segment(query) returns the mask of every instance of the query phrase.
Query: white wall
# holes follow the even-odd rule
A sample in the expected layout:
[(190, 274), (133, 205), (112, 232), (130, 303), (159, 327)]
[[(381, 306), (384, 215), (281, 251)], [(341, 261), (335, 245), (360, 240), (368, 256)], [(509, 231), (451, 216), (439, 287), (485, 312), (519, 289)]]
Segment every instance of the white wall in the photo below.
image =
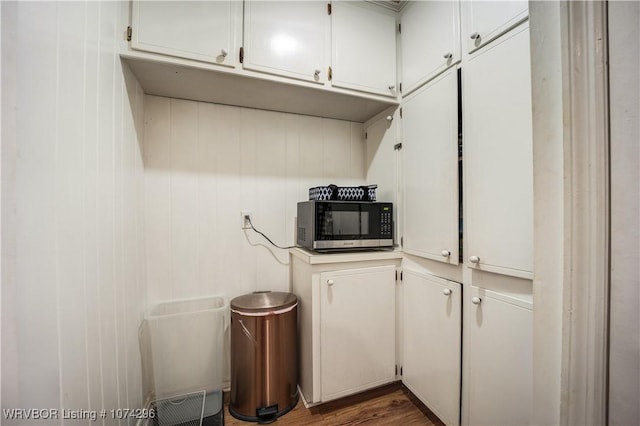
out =
[(614, 425), (636, 424), (640, 419), (640, 321), (640, 126), (640, 52), (638, 32), (640, 28), (640, 2), (609, 2), (608, 16), (609, 22), (610, 95), (611, 155), (611, 264), (609, 386), (609, 424)]
[(365, 176), (365, 150), (362, 124), (344, 121), (152, 96), (145, 96), (144, 120), (145, 232), (148, 280), (148, 301), (153, 302), (220, 294), (230, 298), (257, 290), (289, 291), (288, 251), (274, 248), (252, 231), (240, 229), (242, 209), (253, 211), (253, 224), (279, 245), (294, 245), (296, 202), (308, 199), (308, 187), (333, 183), (342, 186), (363, 184)]
[(557, 2), (547, 2), (529, 1), (531, 38), (530, 36), (532, 74), (534, 194), (534, 255), (535, 275), (533, 285), (534, 307), (534, 342), (533, 413), (532, 424), (555, 425), (560, 423), (561, 409), (562, 332), (563, 314), (564, 244), (564, 157), (563, 94), (561, 18), (561, 4)]
[[(116, 407), (133, 408), (142, 406), (142, 396), (137, 331), (145, 301), (142, 231), (142, 159), (138, 136), (144, 97), (133, 75), (122, 67), (115, 48), (122, 31), (116, 23), (127, 2), (2, 2), (2, 398), (2, 408), (112, 409)], [(58, 424), (62, 421), (46, 420), (41, 424)], [(109, 415), (105, 424), (114, 424)]]

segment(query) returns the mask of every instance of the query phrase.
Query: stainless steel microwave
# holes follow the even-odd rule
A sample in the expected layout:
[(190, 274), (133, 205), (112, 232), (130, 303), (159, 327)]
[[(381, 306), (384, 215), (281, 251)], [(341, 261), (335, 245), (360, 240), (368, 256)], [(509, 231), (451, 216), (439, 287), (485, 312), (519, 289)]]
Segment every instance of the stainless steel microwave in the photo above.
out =
[(302, 247), (317, 250), (380, 248), (388, 248), (393, 246), (393, 203), (385, 202), (331, 201), (304, 201), (297, 204), (297, 244)]

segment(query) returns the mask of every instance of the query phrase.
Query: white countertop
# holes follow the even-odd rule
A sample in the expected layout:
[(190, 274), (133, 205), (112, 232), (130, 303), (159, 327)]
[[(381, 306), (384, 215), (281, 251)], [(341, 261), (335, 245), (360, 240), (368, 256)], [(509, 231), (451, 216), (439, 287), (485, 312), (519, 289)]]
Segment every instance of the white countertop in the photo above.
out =
[(386, 250), (378, 250), (362, 251), (321, 253), (308, 250), (300, 247), (289, 249), (289, 253), (294, 256), (309, 264), (320, 264), (337, 263), (395, 259), (402, 259), (402, 252), (400, 249)]

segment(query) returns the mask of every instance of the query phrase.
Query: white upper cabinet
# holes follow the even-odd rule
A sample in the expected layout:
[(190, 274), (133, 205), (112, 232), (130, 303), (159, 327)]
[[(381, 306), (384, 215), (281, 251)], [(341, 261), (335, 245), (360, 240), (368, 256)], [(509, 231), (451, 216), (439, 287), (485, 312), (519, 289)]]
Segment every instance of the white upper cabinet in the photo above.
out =
[(465, 17), (466, 21), (465, 32), (462, 36), (468, 51), (472, 51), (486, 44), (528, 18), (528, 2), (524, 0), (492, 1), (477, 0), (466, 0), (462, 2), (465, 8)]
[(471, 56), (463, 72), (465, 199), (465, 223), (467, 247), (467, 265), (473, 268), (529, 279), (533, 279), (533, 180), (531, 87), (528, 24), (512, 32)]
[(332, 46), (332, 86), (389, 96), (397, 96), (396, 61), (396, 19), (393, 12), (361, 2), (345, 2), (332, 2), (331, 28)]
[(242, 2), (229, 1), (133, 1), (132, 10), (132, 23), (131, 48), (134, 49), (228, 66), (235, 67), (237, 63), (239, 43), (241, 35), (242, 15)]
[(329, 17), (327, 13), (327, 3), (318, 1), (244, 1), (244, 68), (313, 82), (324, 83), (327, 78), (327, 62), (325, 54), (329, 47)]
[(403, 139), (402, 155), (404, 160), (404, 217), (403, 250), (411, 254), (456, 265), (459, 258), (459, 235), (458, 142), (458, 103), (457, 70), (453, 68), (404, 99), (402, 111)]
[(462, 314), (462, 289), (460, 284), (407, 269), (403, 269), (404, 327), (404, 343), (403, 347), (402, 382), (446, 424), (457, 425), (460, 421), (460, 377)]
[(408, 94), (419, 86), (449, 67), (459, 62), (461, 57), (460, 50), (460, 3), (454, 0), (449, 1), (411, 1), (402, 9), (401, 21), (402, 92)]

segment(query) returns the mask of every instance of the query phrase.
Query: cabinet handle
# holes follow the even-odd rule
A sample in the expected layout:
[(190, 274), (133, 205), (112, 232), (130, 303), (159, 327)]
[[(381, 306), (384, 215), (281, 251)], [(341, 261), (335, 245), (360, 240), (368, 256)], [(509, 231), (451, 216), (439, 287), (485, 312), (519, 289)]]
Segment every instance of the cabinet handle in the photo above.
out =
[(469, 261), (474, 264), (478, 264), (480, 262), (480, 258), (477, 256), (470, 256)]
[(334, 284), (334, 280), (330, 279), (328, 281), (327, 279), (327, 283), (330, 287), (331, 286)]
[(228, 51), (224, 49), (221, 49), (221, 56), (226, 58), (227, 54), (228, 56)]
[(393, 90), (395, 89), (395, 85), (389, 85), (388, 88), (389, 90)]
[(477, 32), (475, 32), (471, 34), (470, 37), (472, 40), (476, 40), (480, 39), (480, 34)]
[(443, 289), (443, 295), (448, 296), (450, 296), (452, 294), (452, 290), (448, 288), (444, 288), (446, 289)]
[(471, 300), (473, 304), (478, 305), (480, 304), (482, 299), (479, 297), (475, 296), (474, 298), (473, 296)]
[(447, 59), (448, 60), (452, 58), (453, 57), (452, 53), (448, 52), (443, 55), (444, 59)]
[(441, 251), (441, 255), (446, 258), (448, 258), (451, 254), (451, 252), (450, 251), (445, 249)]

